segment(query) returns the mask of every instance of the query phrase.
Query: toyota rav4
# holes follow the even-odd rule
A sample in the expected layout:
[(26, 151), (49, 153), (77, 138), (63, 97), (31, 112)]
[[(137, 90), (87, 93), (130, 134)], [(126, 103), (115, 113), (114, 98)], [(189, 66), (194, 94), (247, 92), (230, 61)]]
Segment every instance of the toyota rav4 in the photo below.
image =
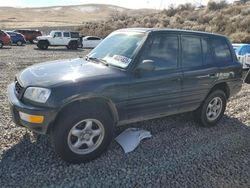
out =
[(60, 60), (34, 65), (25, 69), (16, 76), (15, 82), (8, 86), (8, 95), (12, 113), (15, 123), (42, 134), (50, 134), (55, 149), (61, 158), (69, 162), (78, 163), (91, 160), (101, 155), (113, 139), (116, 126), (154, 118), (192, 111), (200, 124), (207, 127), (215, 125), (223, 116), (228, 98), (241, 90), (242, 82), (242, 68), (236, 57), (231, 44), (225, 36), (201, 32), (165, 29), (144, 29), (124, 29), (113, 32), (84, 58)]

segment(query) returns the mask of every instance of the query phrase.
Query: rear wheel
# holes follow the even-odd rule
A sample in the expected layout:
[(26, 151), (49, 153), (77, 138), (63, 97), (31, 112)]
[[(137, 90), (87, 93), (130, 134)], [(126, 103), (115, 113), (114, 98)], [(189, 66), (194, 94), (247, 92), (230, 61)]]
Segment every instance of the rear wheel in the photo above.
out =
[(49, 44), (48, 43), (47, 41), (40, 41), (37, 43), (37, 47), (42, 50), (44, 50), (48, 49)]
[(222, 90), (216, 90), (211, 93), (208, 96), (203, 103), (195, 112), (196, 119), (201, 123), (201, 125), (208, 127), (216, 125), (216, 123), (220, 120), (224, 113), (226, 107), (227, 99), (227, 98), (225, 94)]
[(51, 133), (52, 142), (56, 151), (61, 158), (66, 161), (72, 163), (77, 163), (86, 162), (94, 159), (98, 157), (105, 151), (112, 140), (113, 139), (114, 131), (113, 121), (109, 114), (105, 112), (105, 109), (98, 111), (96, 107), (92, 106), (87, 107), (86, 104), (84, 109), (80, 107), (71, 109), (60, 116), (56, 124)]
[(0, 41), (0, 48), (3, 48), (3, 43), (4, 42)]
[(17, 43), (17, 46), (22, 46), (23, 45), (22, 41), (17, 41), (16, 45)]
[(70, 41), (67, 47), (69, 49), (77, 50), (76, 49), (78, 48), (78, 44), (77, 41)]

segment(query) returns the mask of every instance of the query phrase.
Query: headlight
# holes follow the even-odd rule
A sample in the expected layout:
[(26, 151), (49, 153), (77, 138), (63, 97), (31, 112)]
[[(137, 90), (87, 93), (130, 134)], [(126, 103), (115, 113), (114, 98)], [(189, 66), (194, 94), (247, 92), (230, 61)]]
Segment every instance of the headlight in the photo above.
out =
[(25, 92), (24, 95), (25, 98), (33, 101), (41, 103), (45, 103), (49, 97), (51, 92), (51, 90), (50, 89), (35, 87), (28, 87)]

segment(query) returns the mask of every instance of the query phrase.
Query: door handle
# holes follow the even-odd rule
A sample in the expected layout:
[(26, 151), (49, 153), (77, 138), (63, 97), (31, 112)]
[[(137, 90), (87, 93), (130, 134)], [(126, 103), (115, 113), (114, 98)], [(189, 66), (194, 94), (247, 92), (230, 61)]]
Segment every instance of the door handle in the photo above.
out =
[(176, 82), (180, 82), (182, 80), (179, 76), (178, 78), (175, 78), (171, 79), (171, 81)]
[(216, 76), (216, 74), (214, 73), (212, 73), (210, 74), (209, 75), (210, 78), (215, 78)]

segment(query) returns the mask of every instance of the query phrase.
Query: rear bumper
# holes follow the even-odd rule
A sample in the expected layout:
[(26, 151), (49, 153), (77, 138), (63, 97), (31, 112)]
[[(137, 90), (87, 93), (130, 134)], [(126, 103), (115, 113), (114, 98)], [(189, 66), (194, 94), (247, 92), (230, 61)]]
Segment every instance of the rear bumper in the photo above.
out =
[[(16, 96), (15, 92), (14, 83), (13, 83), (8, 86), (7, 95), (8, 93), (8, 98), (10, 109), (14, 123), (17, 125), (25, 127), (31, 130), (40, 134), (46, 134), (49, 126), (53, 123), (56, 116), (56, 110), (54, 109), (36, 107), (27, 105), (22, 103)], [(32, 115), (37, 115), (44, 116), (44, 121), (41, 123), (32, 123), (25, 121), (20, 118), (19, 112), (21, 112)]]

